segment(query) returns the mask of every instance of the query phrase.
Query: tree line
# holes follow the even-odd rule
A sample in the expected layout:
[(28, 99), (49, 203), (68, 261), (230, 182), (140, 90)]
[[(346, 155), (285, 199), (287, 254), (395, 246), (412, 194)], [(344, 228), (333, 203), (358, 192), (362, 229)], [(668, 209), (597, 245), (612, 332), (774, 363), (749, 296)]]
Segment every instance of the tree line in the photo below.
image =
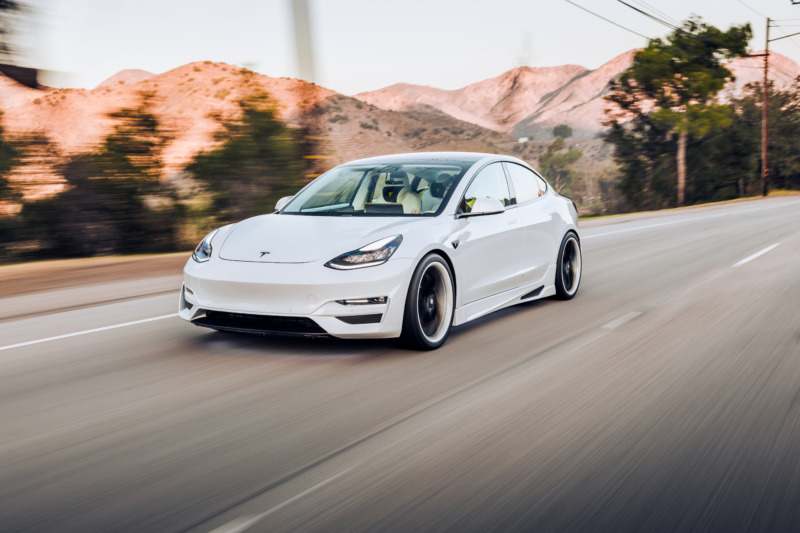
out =
[[(764, 87), (759, 83), (747, 85), (741, 95), (731, 96), (724, 103), (719, 96), (726, 83), (734, 78), (723, 62), (747, 55), (747, 45), (752, 35), (750, 24), (733, 26), (724, 32), (696, 18), (691, 18), (664, 39), (654, 39), (634, 57), (633, 65), (613, 82), (608, 100), (605, 140), (614, 146), (614, 158), (618, 166), (613, 192), (622, 195), (621, 210), (655, 209), (731, 199), (756, 195), (761, 189), (761, 104)], [(788, 90), (777, 90), (771, 82), (766, 88), (769, 93), (769, 172), (771, 186), (778, 189), (800, 189), (800, 79)]]
[[(10, 182), (9, 175), (29, 162), (37, 151), (58, 151), (43, 135), (16, 136), (4, 132), (0, 110), (0, 232), (0, 261), (174, 251), (192, 248), (207, 230), (272, 210), (278, 198), (295, 193), (305, 182), (304, 156), (316, 152), (308, 130), (291, 128), (278, 119), (267, 94), (255, 93), (239, 102), (239, 113), (232, 117), (216, 117), (220, 124), (213, 148), (198, 153), (182, 172), (165, 181), (163, 154), (173, 136), (152, 111), (156, 95), (141, 92), (138, 104), (109, 114), (115, 125), (99, 144), (83, 152), (59, 157), (54, 169), (65, 185), (63, 191), (44, 199), (25, 200)], [(763, 85), (750, 83), (742, 93), (721, 101), (720, 92), (733, 75), (724, 65), (727, 60), (744, 55), (752, 32), (747, 24), (721, 31), (694, 17), (663, 39), (654, 39), (635, 56), (632, 66), (610, 86), (604, 140), (613, 147), (614, 169), (599, 179), (602, 213), (671, 207), (751, 196), (760, 193), (760, 137)], [(800, 91), (797, 84), (785, 91), (768, 84), (770, 183), (776, 189), (800, 189)], [(568, 125), (558, 125), (553, 132), (556, 139), (538, 156), (538, 167), (559, 192), (574, 197), (580, 206), (585, 183), (574, 165), (583, 155), (564, 141), (573, 134)], [(9, 211), (9, 204), (22, 208)]]
[(236, 118), (221, 119), (214, 149), (199, 152), (185, 169), (190, 177), (181, 184), (162, 179), (164, 147), (173, 139), (152, 111), (154, 94), (141, 92), (139, 105), (108, 114), (116, 122), (110, 133), (91, 150), (63, 157), (54, 169), (66, 185), (61, 192), (44, 199), (24, 200), (9, 181), (9, 173), (23, 164), (37, 143), (48, 144), (48, 140), (36, 135), (17, 137), (4, 133), (0, 114), (0, 202), (21, 204), (21, 210), (0, 215), (0, 254), (4, 260), (76, 257), (98, 255), (164, 252), (189, 249), (211, 228), (271, 210), (279, 197), (295, 192), (304, 182), (303, 154), (309, 147), (304, 138), (304, 131), (290, 128), (277, 118), (267, 94), (257, 93), (239, 102), (240, 112)]

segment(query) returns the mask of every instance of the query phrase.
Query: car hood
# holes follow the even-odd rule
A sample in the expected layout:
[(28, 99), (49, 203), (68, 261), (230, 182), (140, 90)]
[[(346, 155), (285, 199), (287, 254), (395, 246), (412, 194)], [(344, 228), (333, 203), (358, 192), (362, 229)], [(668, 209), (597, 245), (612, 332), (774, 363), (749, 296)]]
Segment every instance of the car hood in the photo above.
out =
[(352, 250), (357, 249), (386, 236), (400, 234), (414, 226), (424, 224), (426, 220), (388, 217), (367, 217), (313, 216), (270, 214), (247, 219), (233, 226), (224, 238), (219, 254), (222, 260), (271, 263), (308, 263), (323, 259), (327, 261)]

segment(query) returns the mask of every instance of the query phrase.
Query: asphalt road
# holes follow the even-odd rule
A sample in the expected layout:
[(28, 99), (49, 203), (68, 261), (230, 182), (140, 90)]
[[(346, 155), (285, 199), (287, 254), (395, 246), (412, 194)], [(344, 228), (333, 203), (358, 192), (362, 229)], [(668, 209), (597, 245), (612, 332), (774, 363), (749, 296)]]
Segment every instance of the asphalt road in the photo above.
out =
[(443, 349), (426, 353), (399, 350), (392, 342), (265, 338), (211, 332), (187, 324), (175, 317), (177, 294), (99, 299), (110, 303), (42, 314), (14, 299), (14, 313), (0, 322), (0, 529), (4, 531), (543, 531), (800, 531), (800, 197), (777, 198), (590, 222), (583, 227), (584, 275), (579, 295), (572, 302), (542, 301), (507, 310), (455, 329)]

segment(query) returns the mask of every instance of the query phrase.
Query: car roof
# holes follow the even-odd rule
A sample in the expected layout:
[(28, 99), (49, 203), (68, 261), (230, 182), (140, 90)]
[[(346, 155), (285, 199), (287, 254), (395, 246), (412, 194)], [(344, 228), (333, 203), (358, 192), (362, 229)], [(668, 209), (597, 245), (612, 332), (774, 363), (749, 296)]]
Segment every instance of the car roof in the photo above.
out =
[(412, 162), (416, 163), (423, 162), (444, 162), (451, 163), (456, 162), (465, 163), (471, 165), (482, 159), (493, 156), (491, 154), (468, 152), (419, 152), (417, 153), (409, 153), (385, 155), (355, 160), (345, 164), (384, 164), (408, 162)]

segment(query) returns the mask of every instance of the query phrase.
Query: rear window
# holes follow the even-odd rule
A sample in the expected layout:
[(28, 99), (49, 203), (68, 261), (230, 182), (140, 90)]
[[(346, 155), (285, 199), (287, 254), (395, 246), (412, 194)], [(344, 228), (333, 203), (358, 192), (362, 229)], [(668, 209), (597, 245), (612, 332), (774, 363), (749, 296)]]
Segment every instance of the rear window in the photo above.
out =
[(517, 203), (521, 204), (537, 198), (546, 192), (546, 185), (544, 181), (534, 173), (528, 169), (520, 165), (512, 163), (506, 163), (507, 168), (516, 194)]

